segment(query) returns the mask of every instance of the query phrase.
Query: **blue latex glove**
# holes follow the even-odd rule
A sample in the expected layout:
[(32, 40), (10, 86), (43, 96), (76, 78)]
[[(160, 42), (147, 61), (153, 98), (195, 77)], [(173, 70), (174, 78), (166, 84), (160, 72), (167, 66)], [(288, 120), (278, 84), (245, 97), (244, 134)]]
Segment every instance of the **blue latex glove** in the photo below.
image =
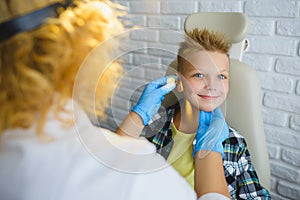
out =
[(170, 75), (155, 80), (146, 85), (140, 98), (138, 102), (132, 109), (132, 111), (136, 112), (142, 118), (144, 125), (148, 124), (150, 120), (158, 110), (165, 95), (172, 91), (176, 86), (175, 80), (178, 78), (174, 75)]
[(229, 129), (224, 117), (220, 109), (218, 108), (211, 112), (200, 111), (199, 120), (199, 126), (196, 135), (196, 141), (194, 147), (193, 156), (194, 158), (196, 153), (200, 150), (204, 150), (217, 152), (223, 155), (221, 156), (224, 157), (224, 152), (222, 143), (225, 139), (229, 137)]

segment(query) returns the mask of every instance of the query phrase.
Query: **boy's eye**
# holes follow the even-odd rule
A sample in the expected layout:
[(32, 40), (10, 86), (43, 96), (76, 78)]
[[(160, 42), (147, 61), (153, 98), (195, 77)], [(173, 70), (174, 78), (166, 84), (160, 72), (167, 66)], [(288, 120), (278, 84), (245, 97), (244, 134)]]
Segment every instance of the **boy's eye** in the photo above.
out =
[(218, 79), (227, 79), (227, 77), (226, 76), (221, 74), (221, 75), (218, 76)]
[(193, 75), (195, 76), (193, 77), (202, 78), (204, 77), (204, 75), (200, 73), (197, 73)]

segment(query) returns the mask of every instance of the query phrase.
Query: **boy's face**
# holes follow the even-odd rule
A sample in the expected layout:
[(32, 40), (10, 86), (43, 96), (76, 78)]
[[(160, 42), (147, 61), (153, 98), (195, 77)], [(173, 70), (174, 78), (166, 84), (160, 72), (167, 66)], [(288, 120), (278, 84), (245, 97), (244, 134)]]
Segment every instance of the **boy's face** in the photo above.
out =
[(183, 92), (185, 100), (189, 101), (192, 106), (197, 109), (207, 111), (212, 111), (219, 106), (225, 101), (228, 91), (229, 67), (229, 60), (227, 55), (223, 53), (218, 52), (206, 51), (199, 51), (194, 53), (187, 57), (188, 62), (184, 60), (183, 64), (181, 74), (179, 74), (179, 84), (181, 81), (181, 86), (178, 86), (178, 90)]

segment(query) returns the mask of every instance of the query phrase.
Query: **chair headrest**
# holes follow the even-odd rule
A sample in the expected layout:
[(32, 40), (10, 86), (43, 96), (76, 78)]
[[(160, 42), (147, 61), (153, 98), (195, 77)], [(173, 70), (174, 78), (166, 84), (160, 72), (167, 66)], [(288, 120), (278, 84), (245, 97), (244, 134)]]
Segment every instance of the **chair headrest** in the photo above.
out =
[(194, 13), (190, 15), (186, 18), (184, 26), (185, 32), (187, 32), (195, 28), (206, 28), (214, 31), (223, 32), (229, 41), (234, 44), (243, 41), (248, 33), (249, 29), (249, 21), (247, 16), (242, 13), (234, 12), (202, 12), (198, 13)]

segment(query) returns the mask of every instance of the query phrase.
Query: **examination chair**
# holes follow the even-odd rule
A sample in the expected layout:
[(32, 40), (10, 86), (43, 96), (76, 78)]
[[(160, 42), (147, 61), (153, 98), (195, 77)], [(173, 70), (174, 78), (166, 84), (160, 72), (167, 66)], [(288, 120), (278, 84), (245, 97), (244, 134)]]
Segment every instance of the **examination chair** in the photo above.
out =
[[(253, 164), (261, 183), (266, 189), (270, 190), (270, 170), (269, 161), (264, 132), (262, 114), (262, 102), (260, 82), (255, 70), (241, 61), (243, 52), (249, 43), (245, 38), (249, 29), (249, 24), (248, 19), (243, 13), (209, 12), (204, 13), (195, 13), (188, 16), (185, 21), (184, 28), (186, 32), (194, 28), (203, 28), (205, 27), (210, 30), (223, 32), (233, 45), (230, 51), (230, 70), (229, 93), (226, 101), (221, 107), (224, 115), (229, 125), (237, 130), (245, 137), (252, 159)], [(174, 91), (166, 96), (162, 106), (168, 106), (174, 104), (183, 97), (181, 94), (174, 90)], [(177, 62), (173, 61), (170, 65), (166, 74), (175, 73), (177, 66)]]

